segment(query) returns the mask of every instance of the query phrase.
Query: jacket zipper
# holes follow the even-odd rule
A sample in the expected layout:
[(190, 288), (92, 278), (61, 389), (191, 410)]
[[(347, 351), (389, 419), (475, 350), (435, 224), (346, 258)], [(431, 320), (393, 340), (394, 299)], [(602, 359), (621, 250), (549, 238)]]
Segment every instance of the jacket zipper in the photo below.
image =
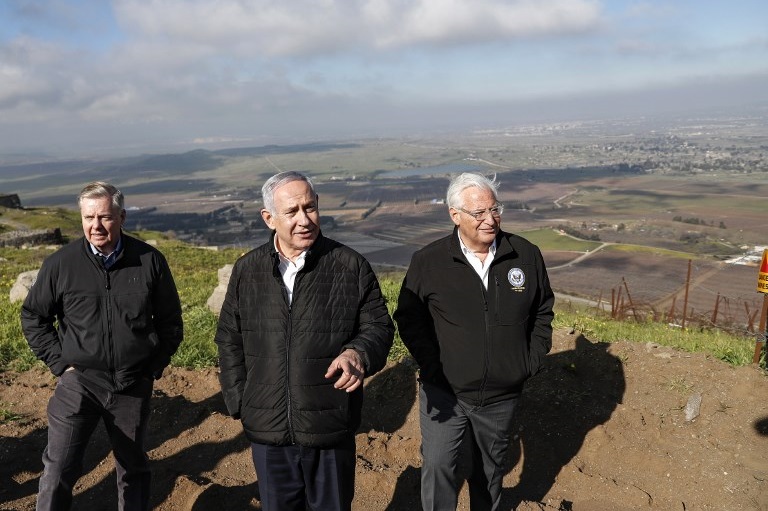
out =
[(114, 369), (115, 365), (114, 356), (114, 347), (113, 330), (112, 326), (113, 322), (113, 314), (111, 300), (111, 284), (109, 271), (107, 269), (103, 269), (105, 278), (106, 300), (107, 332), (108, 338), (107, 349), (109, 350), (108, 357), (110, 365), (109, 369), (114, 388), (117, 386), (117, 381)]
[(290, 439), (292, 444), (296, 444), (295, 434), (292, 419), (292, 404), (290, 388), (290, 350), (292, 335), (292, 306), (288, 305), (288, 326), (286, 338), (286, 350), (285, 354), (286, 376), (286, 382), (285, 387), (287, 407), (287, 420)]
[(288, 325), (286, 335), (286, 341), (285, 364), (286, 370), (285, 374), (286, 382), (285, 389), (286, 393), (287, 411), (287, 423), (291, 444), (296, 444), (296, 440), (293, 422), (292, 403), (290, 388), (290, 355), (292, 336), (292, 328), (293, 324), (292, 315), (292, 302), (296, 297), (297, 286), (300, 280), (301, 271), (299, 272), (294, 280), (294, 284), (292, 292), (292, 300), (288, 303), (288, 291), (281, 277), (280, 283), (284, 291), (284, 298), (288, 306)]
[(491, 346), (490, 338), (491, 334), (490, 329), (490, 314), (487, 297), (487, 291), (481, 280), (481, 293), (483, 301), (484, 316), (485, 322), (484, 349), (484, 355), (483, 376), (479, 391), (479, 406), (484, 406), (484, 399), (485, 387), (487, 383), (490, 357), (489, 356), (490, 344)]

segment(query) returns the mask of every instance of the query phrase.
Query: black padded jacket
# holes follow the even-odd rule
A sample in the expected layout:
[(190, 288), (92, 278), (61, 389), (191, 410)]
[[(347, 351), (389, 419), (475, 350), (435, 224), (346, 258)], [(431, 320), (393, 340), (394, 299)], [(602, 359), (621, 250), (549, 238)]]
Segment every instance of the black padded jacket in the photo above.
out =
[(540, 251), (536, 246), (517, 235), (501, 232), (496, 236), (497, 249), (489, 271), (488, 290), (461, 250), (455, 228), (452, 234), (428, 245), (414, 254), (402, 286), (394, 316), (404, 343), (420, 367), (420, 380), (434, 384), (454, 393), (462, 400), (474, 405), (488, 404), (518, 396), (526, 379), (538, 371), (545, 356), (551, 348), (554, 297)]
[(279, 257), (274, 249), (274, 234), (268, 242), (244, 255), (235, 263), (220, 314), (215, 340), (219, 350), (220, 380), (225, 401), (229, 414), (241, 420), (246, 437), (252, 442), (273, 445), (299, 445), (324, 448), (336, 446), (353, 437), (360, 423), (362, 388), (350, 393), (332, 387), (337, 378), (328, 379), (324, 376), (331, 362), (347, 348), (356, 349), (364, 363), (366, 377), (374, 374), (384, 366), (393, 339), (394, 329), (376, 277), (369, 264), (361, 255), (346, 246), (320, 235), (307, 252), (304, 268), (295, 277), (292, 304), (288, 304), (285, 286), (278, 268)]
[(158, 250), (144, 242), (122, 233), (123, 249), (110, 269), (106, 270), (96, 258), (84, 237), (70, 243), (46, 258), (22, 306), (21, 321), (24, 334), (34, 354), (46, 363), (54, 375), (59, 376), (70, 366), (74, 366), (84, 377), (104, 388), (118, 392), (136, 383), (139, 379), (157, 377), (167, 365), (183, 339), (182, 313), (177, 289), (165, 258)]

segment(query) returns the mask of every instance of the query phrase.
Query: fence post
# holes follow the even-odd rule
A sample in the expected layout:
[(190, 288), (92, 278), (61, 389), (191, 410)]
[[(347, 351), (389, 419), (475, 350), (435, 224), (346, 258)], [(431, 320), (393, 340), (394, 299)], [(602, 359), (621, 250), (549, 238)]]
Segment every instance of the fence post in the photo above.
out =
[(637, 313), (632, 300), (631, 297), (628, 287), (627, 283), (624, 277), (622, 277), (622, 281), (624, 285), (629, 305), (632, 310), (633, 316), (636, 322), (638, 320), (637, 315)]
[(671, 324), (674, 320), (675, 316), (675, 308), (677, 295), (674, 295), (672, 301), (671, 307), (667, 317), (667, 322)]
[(689, 289), (690, 280), (691, 276), (692, 260), (690, 258), (688, 261), (688, 268), (685, 286), (684, 300), (681, 325), (682, 329), (685, 329), (686, 323), (687, 309)]
[(718, 313), (718, 309), (720, 301), (720, 293), (718, 292), (716, 297), (716, 301), (712, 317), (711, 322), (713, 326), (716, 326), (716, 322)]
[(753, 363), (759, 363), (761, 352), (766, 343), (766, 317), (768, 314), (768, 294), (763, 294), (763, 303), (759, 326), (753, 359)]

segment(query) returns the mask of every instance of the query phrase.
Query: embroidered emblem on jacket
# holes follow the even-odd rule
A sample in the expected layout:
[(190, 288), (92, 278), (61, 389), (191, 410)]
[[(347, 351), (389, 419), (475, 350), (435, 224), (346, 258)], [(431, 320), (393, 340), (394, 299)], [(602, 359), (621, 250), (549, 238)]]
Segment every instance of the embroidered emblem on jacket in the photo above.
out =
[(523, 287), (525, 283), (525, 275), (523, 271), (519, 268), (512, 268), (508, 273), (507, 277), (509, 282), (513, 287), (518, 289)]

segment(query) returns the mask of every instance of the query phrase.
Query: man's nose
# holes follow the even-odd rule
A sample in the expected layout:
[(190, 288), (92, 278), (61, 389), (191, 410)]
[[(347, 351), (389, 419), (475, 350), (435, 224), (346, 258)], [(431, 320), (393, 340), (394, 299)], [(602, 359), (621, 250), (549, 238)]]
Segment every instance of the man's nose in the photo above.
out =
[(303, 209), (299, 209), (298, 216), (298, 222), (303, 225), (309, 223), (309, 217), (308, 213), (304, 210)]

